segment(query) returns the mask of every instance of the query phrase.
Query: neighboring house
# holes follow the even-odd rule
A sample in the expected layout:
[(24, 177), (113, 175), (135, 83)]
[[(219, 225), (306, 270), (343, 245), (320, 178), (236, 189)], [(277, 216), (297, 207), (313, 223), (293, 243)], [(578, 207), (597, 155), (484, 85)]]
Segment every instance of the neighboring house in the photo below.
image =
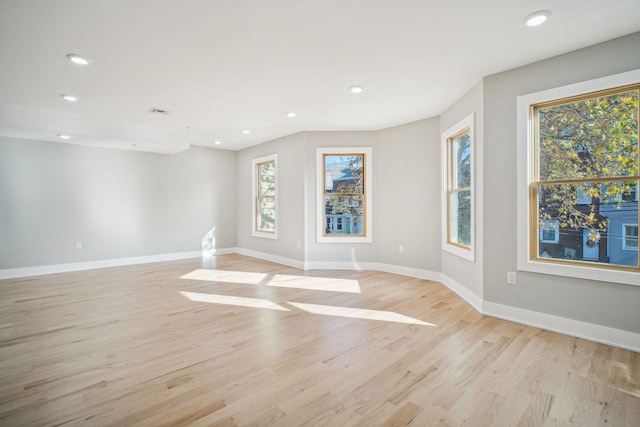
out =
[(618, 200), (611, 203), (601, 205), (600, 212), (609, 219), (607, 249), (610, 264), (636, 266), (638, 261), (638, 187), (629, 193), (618, 196)]
[[(332, 203), (330, 199), (325, 202), (325, 209), (326, 227), (325, 232), (332, 235), (339, 234), (362, 234), (363, 231), (362, 208), (358, 200), (346, 198), (340, 198), (340, 201)], [(334, 164), (332, 165), (326, 165), (326, 174), (325, 182), (326, 194), (340, 194), (340, 187), (348, 186), (355, 183), (355, 179), (350, 168), (346, 167), (342, 164)], [(336, 212), (336, 208), (338, 210), (344, 212)]]
[[(599, 233), (587, 228), (580, 228), (562, 227), (557, 217), (551, 206), (541, 204), (550, 215), (550, 219), (543, 219), (539, 234), (541, 253), (543, 257), (600, 262), (621, 265), (636, 266), (638, 258), (638, 192), (637, 187), (631, 192), (619, 195), (613, 200), (602, 201), (598, 198), (592, 198), (578, 192), (575, 209), (586, 215), (593, 213), (599, 222), (607, 220), (608, 224), (606, 231)], [(605, 195), (605, 187), (600, 192)]]
[[(544, 257), (597, 262), (607, 262), (607, 236), (588, 228), (574, 228), (570, 226), (563, 226), (558, 218), (558, 213), (551, 204), (547, 205), (542, 202), (548, 198), (548, 193), (542, 192), (540, 205), (551, 218), (542, 221), (539, 233), (541, 256)], [(602, 205), (597, 197), (592, 199), (578, 193), (575, 209), (585, 216), (593, 213), (598, 223), (607, 219), (601, 212)]]

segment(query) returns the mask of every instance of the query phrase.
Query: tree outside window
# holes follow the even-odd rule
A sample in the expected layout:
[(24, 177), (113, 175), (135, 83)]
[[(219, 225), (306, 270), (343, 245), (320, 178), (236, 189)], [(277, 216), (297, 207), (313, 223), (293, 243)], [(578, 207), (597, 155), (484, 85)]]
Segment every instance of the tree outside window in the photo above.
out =
[[(550, 102), (533, 106), (535, 129), (535, 177), (530, 187), (532, 204), (530, 235), (539, 235), (538, 239), (531, 242), (530, 257), (535, 260), (549, 262), (596, 263), (603, 265), (639, 268), (638, 256), (632, 258), (618, 251), (622, 238), (619, 224), (623, 221), (637, 228), (638, 220), (638, 205), (636, 193), (640, 179), (638, 168), (639, 155), (638, 138), (639, 111), (638, 106), (639, 86), (631, 86)], [(551, 221), (558, 224), (558, 241), (550, 242), (548, 226)], [(573, 258), (566, 257), (569, 252)]]
[(252, 235), (258, 237), (277, 238), (277, 155), (271, 155), (252, 160), (253, 172), (253, 220)]

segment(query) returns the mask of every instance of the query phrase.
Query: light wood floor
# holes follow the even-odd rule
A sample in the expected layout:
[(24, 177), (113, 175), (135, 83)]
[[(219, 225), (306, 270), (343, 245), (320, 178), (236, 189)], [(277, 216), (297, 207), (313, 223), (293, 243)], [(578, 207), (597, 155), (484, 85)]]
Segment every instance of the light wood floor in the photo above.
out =
[(481, 315), (441, 284), (379, 272), (302, 271), (238, 255), (225, 255), (209, 261), (187, 260), (0, 281), (0, 426), (63, 425), (333, 426), (435, 426), (439, 425), (504, 426), (640, 426), (640, 354)]

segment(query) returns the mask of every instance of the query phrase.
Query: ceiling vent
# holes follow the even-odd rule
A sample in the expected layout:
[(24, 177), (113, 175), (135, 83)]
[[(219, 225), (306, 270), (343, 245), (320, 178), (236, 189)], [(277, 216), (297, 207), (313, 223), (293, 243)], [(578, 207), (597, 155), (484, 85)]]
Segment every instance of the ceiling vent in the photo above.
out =
[(152, 114), (163, 115), (168, 115), (170, 111), (157, 108), (153, 108), (153, 107), (149, 109), (148, 112)]

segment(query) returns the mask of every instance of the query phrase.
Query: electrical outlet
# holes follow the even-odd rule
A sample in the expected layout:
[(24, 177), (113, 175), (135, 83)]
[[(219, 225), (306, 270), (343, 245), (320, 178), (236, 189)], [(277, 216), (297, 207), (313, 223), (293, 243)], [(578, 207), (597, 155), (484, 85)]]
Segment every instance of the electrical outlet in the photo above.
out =
[(398, 250), (399, 253), (402, 254), (404, 253), (404, 247), (403, 245), (399, 245)]
[(297, 249), (300, 249), (301, 247), (301, 242), (297, 242), (296, 247), (297, 245)]
[(76, 241), (75, 244), (76, 250), (81, 250), (82, 248), (82, 242), (80, 241)]
[(511, 285), (516, 285), (517, 283), (517, 281), (516, 272), (507, 272), (507, 283)]

